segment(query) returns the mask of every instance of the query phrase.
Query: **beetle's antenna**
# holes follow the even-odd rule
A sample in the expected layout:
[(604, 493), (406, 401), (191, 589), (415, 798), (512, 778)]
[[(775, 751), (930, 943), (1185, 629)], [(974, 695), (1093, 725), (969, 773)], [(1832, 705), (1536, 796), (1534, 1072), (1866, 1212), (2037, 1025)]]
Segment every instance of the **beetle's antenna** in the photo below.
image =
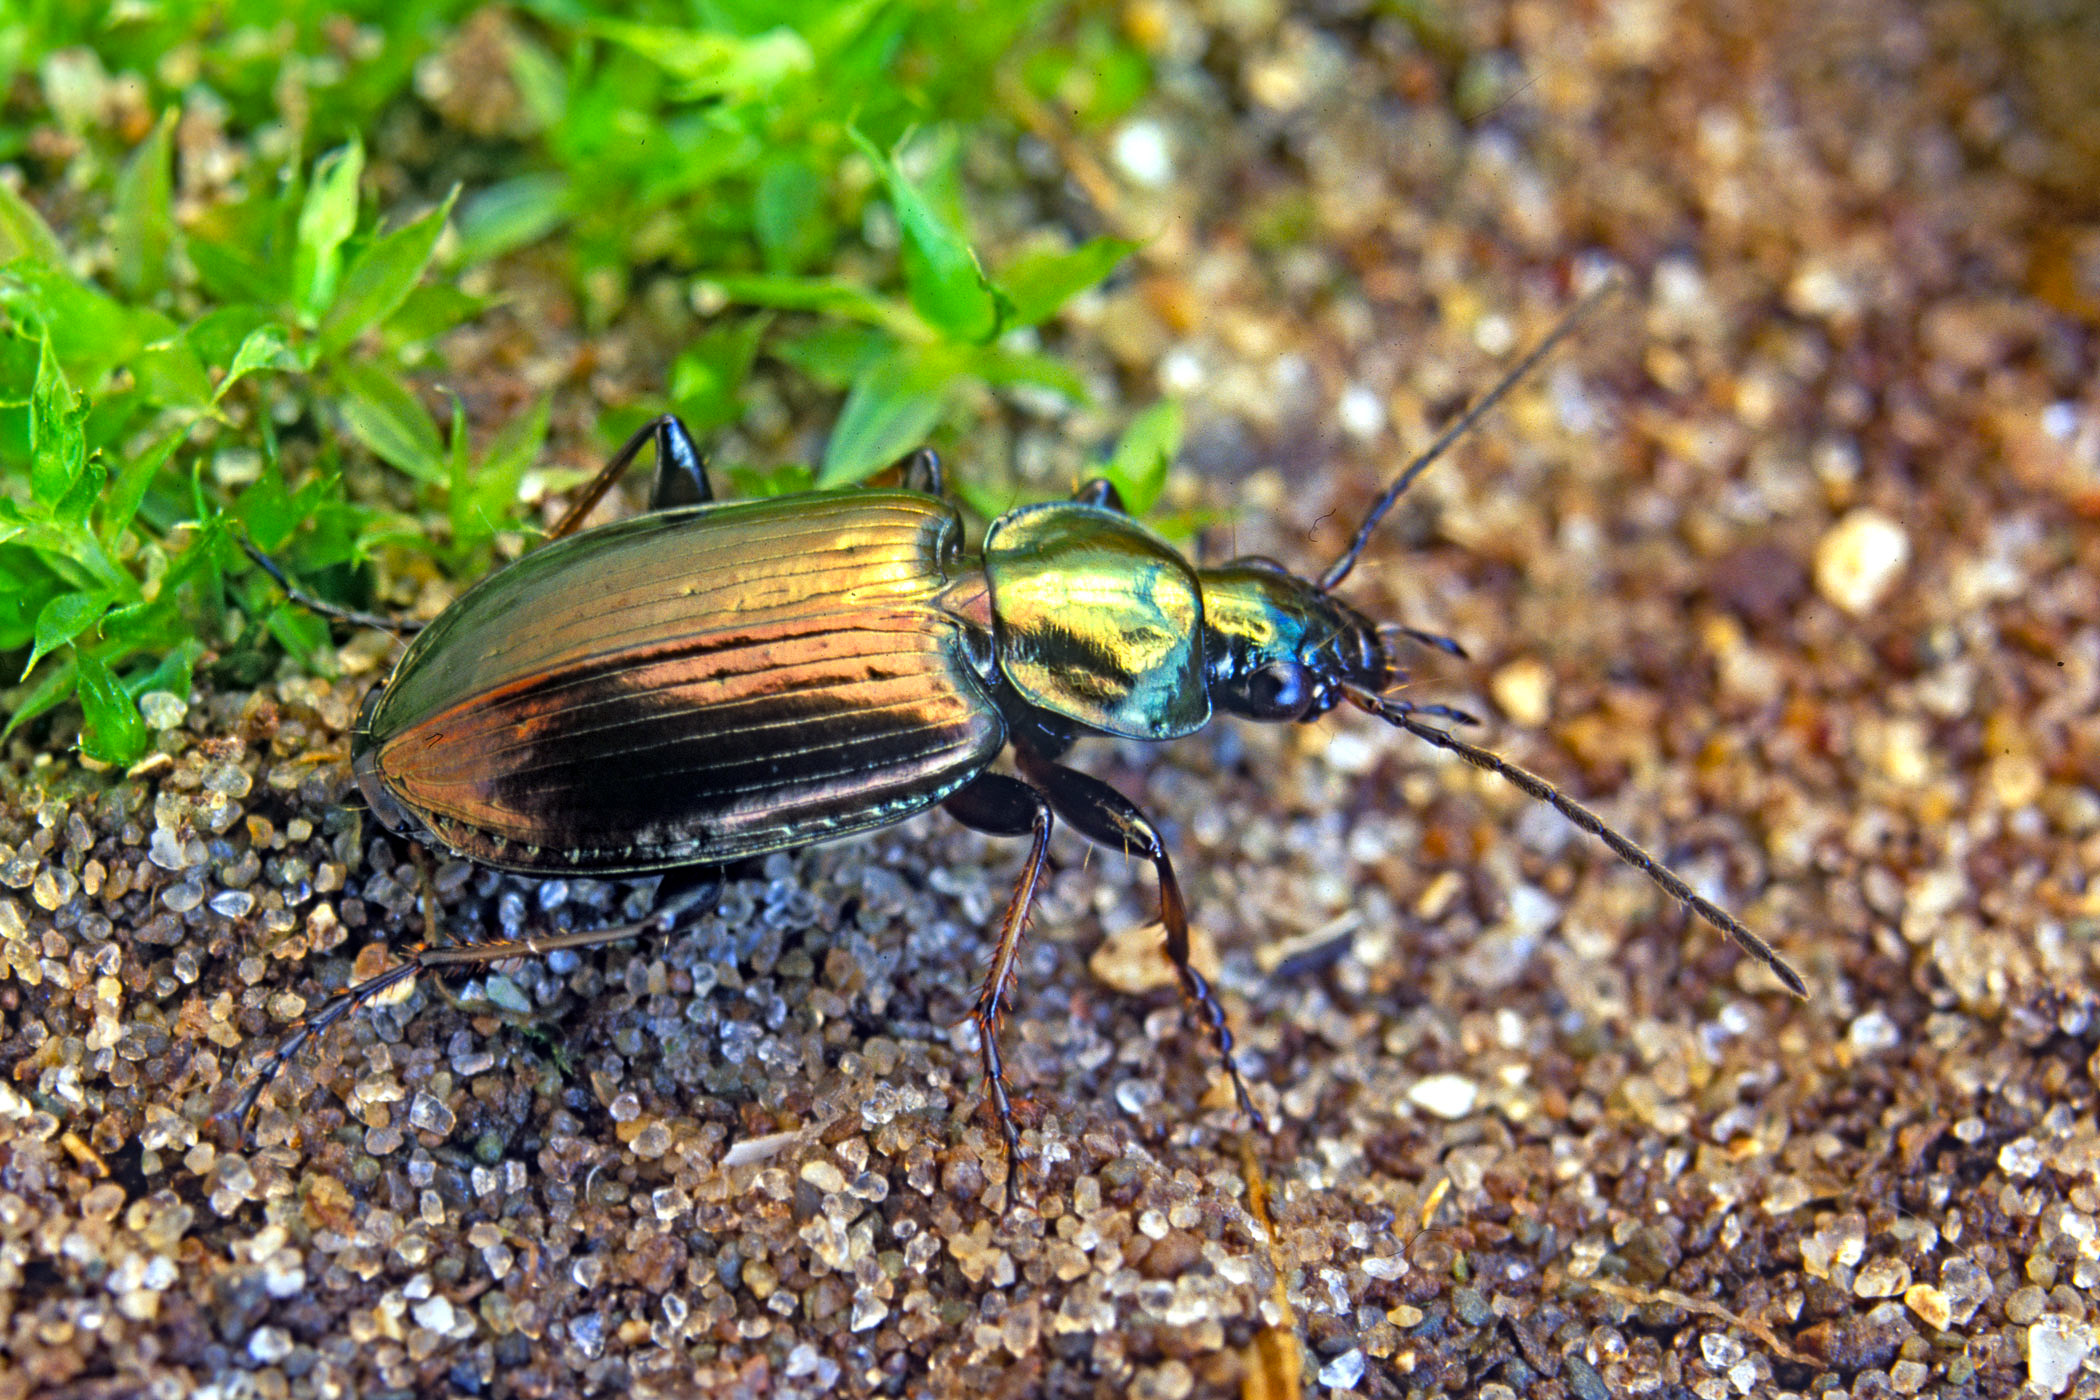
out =
[(1323, 575), (1317, 584), (1324, 592), (1339, 586), (1351, 571), (1378, 524), (1413, 481), (1524, 379), (1577, 325), (1586, 314), (1621, 285), (1619, 277), (1610, 276), (1573, 306), (1546, 336), (1484, 396), (1471, 406), (1399, 475), (1369, 511), (1344, 554)]
[(1657, 859), (1545, 779), (1511, 763), (1491, 751), (1465, 742), (1448, 732), (1411, 718), (1415, 707), (1351, 687), (1347, 694), (1354, 705), (1429, 743), (1453, 753), (1476, 768), (1499, 775), (1532, 798), (1548, 804), (1578, 828), (1599, 839), (1620, 858), (1643, 873), (1660, 888), (1724, 934), (1754, 958), (1766, 965), (1795, 997), (1807, 998), (1806, 984), (1797, 972), (1767, 943), (1722, 908), (1698, 894)]
[(418, 621), (394, 618), (347, 608), (321, 600), (292, 582), (282, 568), (244, 534), (235, 533), (235, 537), (244, 551), (285, 593), (290, 601), (319, 616), (357, 626), (389, 632), (398, 637), (420, 631), (423, 625)]

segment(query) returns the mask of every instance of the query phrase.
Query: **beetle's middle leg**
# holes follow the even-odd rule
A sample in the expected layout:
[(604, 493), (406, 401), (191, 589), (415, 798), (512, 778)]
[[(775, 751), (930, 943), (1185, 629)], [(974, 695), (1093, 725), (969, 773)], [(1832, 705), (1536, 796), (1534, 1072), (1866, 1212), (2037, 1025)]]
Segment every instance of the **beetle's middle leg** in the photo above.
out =
[(1006, 1200), (1009, 1211), (1016, 1205), (1020, 1170), (1019, 1142), (998, 1040), (1005, 1001), (1013, 986), (1015, 959), (1045, 862), (1053, 822), (1051, 806), (1043, 794), (1022, 781), (1002, 774), (985, 772), (943, 803), (950, 815), (969, 828), (994, 836), (1033, 836), (1032, 844), (1003, 921), (999, 940), (971, 1016), (978, 1029), (986, 1081), (1006, 1147), (1008, 1166)]
[(1251, 1100), (1234, 1056), (1234, 1040), (1221, 1004), (1206, 979), (1191, 963), (1186, 903), (1164, 844), (1152, 822), (1115, 788), (1088, 775), (1017, 748), (1017, 761), (1024, 775), (1046, 796), (1055, 812), (1092, 842), (1152, 861), (1160, 891), (1160, 919), (1165, 932), (1166, 949), (1187, 1000), (1202, 1021), (1224, 1063), (1239, 1106), (1258, 1131), (1265, 1128), (1264, 1119)]

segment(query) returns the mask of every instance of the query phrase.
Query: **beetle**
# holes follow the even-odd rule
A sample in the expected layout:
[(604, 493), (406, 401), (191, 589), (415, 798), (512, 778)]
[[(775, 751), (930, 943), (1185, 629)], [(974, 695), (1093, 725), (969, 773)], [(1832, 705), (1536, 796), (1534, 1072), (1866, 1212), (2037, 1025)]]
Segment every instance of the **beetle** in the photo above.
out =
[[(1219, 999), (1190, 959), (1187, 905), (1159, 829), (1120, 792), (1062, 761), (1088, 735), (1166, 742), (1193, 734), (1220, 712), (1263, 722), (1312, 722), (1345, 702), (1509, 781), (1592, 835), (1804, 995), (1803, 981), (1767, 943), (1556, 786), (1429, 721), (1475, 722), (1459, 709), (1400, 699), (1402, 639), (1464, 655), (1450, 638), (1376, 622), (1337, 596), (1378, 524), (1413, 481), (1571, 331), (1593, 293), (1393, 481), (1370, 509), (1342, 556), (1315, 579), (1258, 556), (1198, 567), (1126, 512), (1112, 484), (1095, 479), (1066, 501), (1024, 506), (997, 517), (973, 552), (930, 449), (901, 461), (904, 486), (719, 502), (693, 439), (675, 415), (648, 423), (613, 456), (536, 551), (474, 584), (411, 641), (386, 680), (369, 691), (352, 734), (352, 773), (368, 807), (387, 828), (479, 864), (530, 874), (605, 877), (688, 871), (883, 827), (937, 806), (976, 831), (1030, 841), (973, 1009), (986, 1088), (1005, 1142), (1009, 1207), (1019, 1178), (1020, 1142), (1000, 1052), (999, 1026), (1055, 821), (1154, 866), (1166, 955), (1250, 1122), (1260, 1125)], [(458, 946), (424, 948), (294, 1023), (239, 1105), (240, 1119), (301, 1043), (383, 990), (427, 969), (613, 942), (671, 922), (702, 887), (691, 883), (642, 924)], [(656, 465), (647, 513), (584, 531), (581, 520), (649, 445)], [(297, 600), (358, 622), (383, 621), (316, 603), (256, 555)], [(1014, 773), (991, 768), (1010, 751)]]

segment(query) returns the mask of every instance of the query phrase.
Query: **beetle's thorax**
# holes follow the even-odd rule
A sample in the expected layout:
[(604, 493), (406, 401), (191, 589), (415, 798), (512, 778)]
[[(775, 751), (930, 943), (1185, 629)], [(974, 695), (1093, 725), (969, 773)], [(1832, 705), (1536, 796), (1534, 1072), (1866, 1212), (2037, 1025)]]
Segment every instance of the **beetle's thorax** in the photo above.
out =
[(1311, 720), (1329, 711), (1352, 687), (1377, 694), (1401, 678), (1388, 646), (1375, 624), (1358, 611), (1267, 558), (1243, 558), (1199, 573), (1203, 600), (1206, 677), (1213, 704), (1221, 710), (1259, 720)]

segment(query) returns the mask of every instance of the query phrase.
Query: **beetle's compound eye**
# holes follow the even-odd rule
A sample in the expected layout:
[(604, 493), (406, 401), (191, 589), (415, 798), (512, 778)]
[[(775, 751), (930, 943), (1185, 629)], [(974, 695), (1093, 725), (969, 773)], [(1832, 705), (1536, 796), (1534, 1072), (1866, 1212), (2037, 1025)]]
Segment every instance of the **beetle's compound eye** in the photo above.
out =
[(1293, 720), (1302, 716), (1315, 696), (1313, 680), (1307, 668), (1295, 662), (1274, 662), (1257, 669), (1246, 682), (1247, 716), (1259, 720)]

